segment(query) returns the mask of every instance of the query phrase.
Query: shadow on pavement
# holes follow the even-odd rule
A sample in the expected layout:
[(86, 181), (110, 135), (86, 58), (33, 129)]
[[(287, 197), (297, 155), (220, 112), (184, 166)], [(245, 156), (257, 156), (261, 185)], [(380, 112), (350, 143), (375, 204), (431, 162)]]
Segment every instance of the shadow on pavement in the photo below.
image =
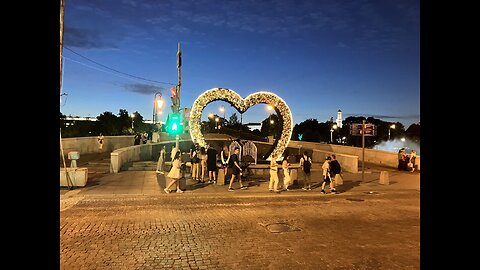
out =
[(359, 186), (361, 182), (362, 181), (345, 180), (344, 180), (342, 185), (340, 185), (336, 188), (341, 192), (345, 192), (350, 190), (354, 188)]

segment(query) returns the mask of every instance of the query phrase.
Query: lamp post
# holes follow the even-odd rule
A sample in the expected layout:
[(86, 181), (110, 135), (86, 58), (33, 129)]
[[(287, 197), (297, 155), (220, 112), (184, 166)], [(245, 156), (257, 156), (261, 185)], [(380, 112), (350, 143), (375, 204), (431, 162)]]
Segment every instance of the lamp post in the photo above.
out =
[(267, 109), (269, 112), (269, 117), (270, 121), (269, 119), (270, 124), (269, 128), (268, 135), (270, 135), (270, 131), (272, 130), (271, 125), (275, 124), (274, 123), (273, 119), (272, 118), (272, 113), (273, 109), (274, 109), (272, 105), (267, 105)]
[(388, 140), (390, 140), (390, 131), (392, 128), (395, 129), (395, 124), (393, 124), (389, 126), (388, 135)]
[(216, 117), (215, 120), (215, 129), (219, 130), (220, 128), (219, 124), (218, 124), (220, 119), (218, 118), (220, 117)]
[(337, 130), (337, 125), (335, 125), (337, 124), (333, 125), (331, 129), (330, 128), (331, 136), (330, 142), (332, 143), (333, 141), (333, 133), (336, 128)]
[(131, 114), (132, 122), (132, 126), (131, 127), (133, 131), (134, 128), (134, 120), (135, 114), (133, 113)]
[(164, 103), (161, 92), (156, 92), (154, 98), (153, 116), (153, 124), (155, 125), (157, 121), (157, 116), (160, 112), (161, 115), (161, 111), (159, 112), (163, 107)]
[(223, 113), (223, 119), (225, 119), (225, 107), (222, 105), (219, 109), (219, 111)]

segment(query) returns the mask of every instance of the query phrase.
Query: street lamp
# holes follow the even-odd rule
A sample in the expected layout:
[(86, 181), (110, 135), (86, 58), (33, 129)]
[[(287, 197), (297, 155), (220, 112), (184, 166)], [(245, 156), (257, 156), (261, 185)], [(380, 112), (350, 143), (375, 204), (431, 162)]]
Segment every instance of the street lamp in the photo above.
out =
[(215, 125), (215, 129), (219, 130), (220, 129), (220, 125), (218, 124), (220, 119), (218, 118), (220, 117), (215, 117), (215, 123), (216, 121)]
[(132, 126), (131, 127), (133, 131), (134, 128), (134, 120), (135, 114), (133, 113), (131, 114), (132, 122)]
[[(269, 112), (270, 125), (272, 125), (274, 124), (274, 120), (272, 118), (272, 112), (274, 108), (272, 105), (267, 105), (267, 109)], [(268, 133), (269, 135), (271, 130), (272, 130), (271, 126), (269, 126), (269, 130)]]
[(153, 116), (153, 124), (155, 125), (157, 121), (157, 115), (162, 113), (161, 109), (163, 108), (164, 103), (161, 92), (156, 92), (154, 98)]
[(391, 129), (395, 129), (395, 124), (393, 124), (389, 126), (388, 135), (388, 140), (390, 140), (390, 131)]
[(223, 105), (219, 108), (220, 112), (224, 113), (223, 114), (223, 118), (225, 119), (225, 107)]
[(335, 123), (330, 130), (331, 134), (331, 138), (330, 141), (332, 144), (333, 140), (333, 133), (336, 128), (337, 130), (337, 126), (338, 127)]

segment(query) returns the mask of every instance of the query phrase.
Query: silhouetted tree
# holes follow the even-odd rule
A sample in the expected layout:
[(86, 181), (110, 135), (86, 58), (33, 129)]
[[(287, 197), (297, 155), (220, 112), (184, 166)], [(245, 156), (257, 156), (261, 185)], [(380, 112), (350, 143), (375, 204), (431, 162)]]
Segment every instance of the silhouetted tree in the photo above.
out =
[[(261, 131), (261, 136), (266, 137), (270, 135), (275, 135), (280, 127), (281, 129), (278, 116), (276, 114), (272, 114), (269, 116), (261, 122), (261, 128), (260, 133)], [(272, 125), (271, 121), (272, 119), (273, 123)]]
[(106, 111), (98, 116), (97, 115), (96, 129), (95, 127), (96, 134), (92, 134), (94, 135), (98, 135), (99, 133), (103, 133), (103, 135), (108, 136), (116, 135), (120, 134), (120, 131), (118, 121), (118, 117), (111, 112)]

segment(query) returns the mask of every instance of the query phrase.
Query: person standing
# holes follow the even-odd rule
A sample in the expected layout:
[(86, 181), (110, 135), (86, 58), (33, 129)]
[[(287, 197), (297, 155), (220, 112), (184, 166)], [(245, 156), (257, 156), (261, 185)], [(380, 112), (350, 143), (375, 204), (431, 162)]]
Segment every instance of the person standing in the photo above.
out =
[(209, 180), (208, 183), (216, 183), (216, 179), (217, 161), (217, 156), (218, 152), (210, 145), (212, 144), (207, 144), (208, 149), (207, 150), (207, 167)]
[(140, 142), (141, 138), (140, 134), (137, 133), (134, 138), (134, 145), (140, 145)]
[(158, 173), (162, 173), (163, 175), (163, 166), (165, 158), (166, 147), (167, 146), (163, 145), (159, 153), (159, 157), (157, 163), (156, 172)]
[(148, 133), (146, 132), (145, 131), (142, 135), (142, 143), (145, 144), (147, 143), (148, 137)]
[(192, 166), (191, 171), (192, 179), (195, 181), (199, 181), (199, 153), (198, 144), (196, 143), (194, 144), (193, 144), (190, 150), (191, 166)]
[(336, 191), (333, 185), (333, 181), (331, 181), (330, 170), (330, 165), (331, 157), (329, 156), (327, 156), (325, 161), (322, 166), (323, 174), (323, 180), (321, 188), (321, 193), (324, 194), (325, 194), (325, 187), (326, 183), (328, 183), (330, 187), (331, 193), (336, 193)]
[(416, 155), (416, 151), (414, 150), (412, 150), (410, 155), (409, 164), (412, 164), (410, 165), (409, 166), (410, 172), (414, 172), (416, 168), (415, 165)]
[(271, 156), (270, 167), (270, 171), (269, 169), (270, 174), (269, 189), (270, 192), (278, 192), (278, 184), (279, 180), (278, 175), (278, 169), (276, 160), (276, 156), (277, 155), (273, 154)]
[(224, 177), (228, 176), (227, 175), (228, 167), (229, 167), (230, 155), (229, 149), (227, 145), (224, 145), (222, 150), (220, 154), (222, 167), (224, 171)]
[(179, 152), (175, 145), (175, 143), (173, 144), (172, 145), (170, 156), (172, 163), (175, 157), (177, 152), (181, 153), (180, 152), (180, 150)]
[(405, 165), (405, 148), (401, 148), (398, 152), (398, 170), (403, 170), (405, 166), (404, 163)]
[(164, 190), (167, 194), (171, 192), (170, 187), (174, 184), (176, 184), (176, 192), (179, 193), (183, 193), (183, 192), (180, 188), (179, 180), (181, 177), (181, 173), (180, 168), (181, 170), (180, 152), (176, 152), (170, 171), (167, 175), (167, 177), (172, 179), (172, 180), (169, 184)]
[(247, 187), (243, 185), (241, 177), (241, 174), (242, 170), (239, 164), (239, 160), (238, 156), (240, 151), (239, 147), (235, 147), (234, 152), (234, 154), (230, 157), (231, 161), (233, 164), (233, 171), (231, 179), (229, 185), (228, 191), (234, 191), (234, 188), (233, 190), (232, 185), (236, 177), (238, 177), (240, 186), (240, 189), (246, 189)]
[(98, 148), (101, 152), (103, 149), (104, 137), (102, 133), (100, 133), (100, 134), (97, 138), (98, 144)]
[(205, 183), (204, 178), (205, 180), (205, 173), (207, 169), (207, 159), (208, 157), (206, 153), (205, 147), (201, 147), (200, 149), (200, 153), (199, 157), (201, 172), (201, 177), (199, 181), (197, 182), (201, 183)]
[(288, 157), (289, 155), (290, 154), (286, 153), (283, 159), (282, 163), (282, 167), (284, 175), (283, 184), (284, 186), (283, 190), (289, 191), (289, 189), (288, 188), (291, 183), (290, 171), (289, 170), (290, 163), (288, 161)]
[(304, 153), (301, 159), (300, 160), (300, 165), (302, 169), (304, 176), (304, 187), (301, 189), (306, 190), (311, 190), (311, 168), (312, 162), (311, 158), (307, 155), (307, 151), (304, 151)]
[(330, 162), (330, 171), (331, 181), (335, 181), (335, 179), (336, 175), (341, 173), (341, 167), (340, 163), (336, 159), (336, 155), (334, 154), (332, 154), (331, 157), (332, 158)]

